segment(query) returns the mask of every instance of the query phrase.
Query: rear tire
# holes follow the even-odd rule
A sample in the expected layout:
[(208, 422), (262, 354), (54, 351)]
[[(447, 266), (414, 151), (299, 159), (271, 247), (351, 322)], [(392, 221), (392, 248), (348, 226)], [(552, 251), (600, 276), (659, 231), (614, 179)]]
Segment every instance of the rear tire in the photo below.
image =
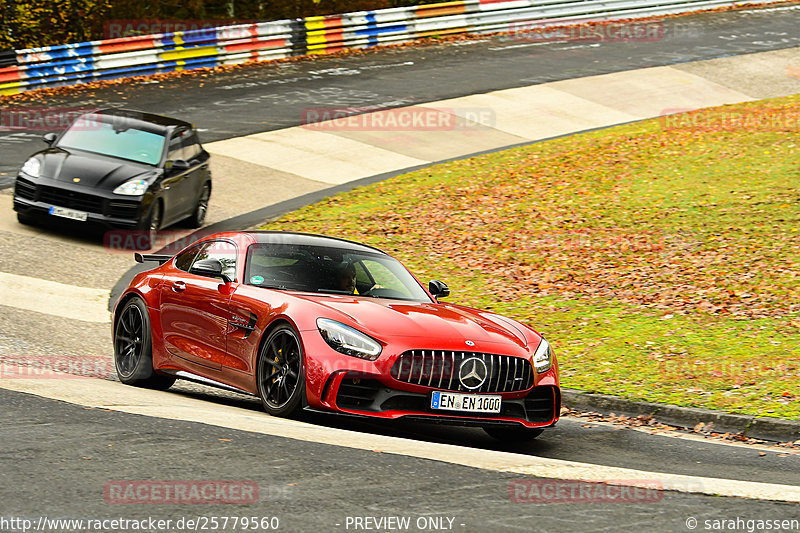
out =
[(271, 332), (260, 350), (257, 366), (257, 382), (258, 392), (265, 410), (273, 416), (286, 417), (294, 417), (299, 414), (305, 394), (305, 380), (303, 358), (303, 354), (298, 335), (290, 325), (284, 324), (279, 326)]
[(523, 443), (533, 440), (539, 436), (544, 431), (541, 429), (536, 429), (521, 427), (501, 427), (487, 426), (482, 429), (490, 436), (500, 441), (508, 443)]
[(211, 191), (209, 183), (205, 183), (202, 189), (194, 210), (192, 215), (188, 219), (189, 227), (197, 228), (201, 227), (205, 222), (208, 206)]
[(121, 383), (162, 390), (166, 390), (175, 383), (175, 378), (158, 374), (154, 371), (152, 357), (152, 340), (149, 316), (146, 305), (140, 297), (133, 297), (123, 307), (114, 329), (114, 358), (116, 371)]

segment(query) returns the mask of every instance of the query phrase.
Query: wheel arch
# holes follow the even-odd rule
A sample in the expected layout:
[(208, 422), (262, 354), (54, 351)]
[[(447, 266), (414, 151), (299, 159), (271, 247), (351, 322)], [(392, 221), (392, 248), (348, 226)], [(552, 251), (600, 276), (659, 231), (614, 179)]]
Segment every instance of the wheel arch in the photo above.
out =
[[(302, 341), (297, 325), (287, 317), (283, 316), (279, 316), (275, 318), (265, 327), (257, 345), (254, 355), (254, 359), (252, 368), (256, 369), (259, 355), (271, 333), (281, 325), (289, 325), (295, 332), (297, 334), (301, 344), (301, 348), (303, 348)], [(305, 349), (301, 350), (305, 358)]]
[[(153, 315), (153, 309), (146, 295), (135, 289), (130, 289), (121, 296), (115, 305), (112, 317), (112, 338), (115, 338), (116, 330), (120, 315), (127, 303), (135, 298), (138, 298), (143, 301), (151, 327), (151, 335), (159, 332), (157, 331), (153, 331), (153, 326), (157, 317)], [(153, 350), (155, 356), (156, 350)]]
[(137, 291), (128, 291), (121, 296), (115, 305), (114, 311), (112, 319), (113, 320), (112, 324), (114, 333), (116, 331), (116, 327), (121, 313), (127, 303), (134, 298), (138, 297), (144, 302), (149, 314), (149, 306), (146, 298), (142, 294)]
[[(255, 351), (253, 363), (251, 367), (253, 370), (254, 390), (258, 390), (258, 360), (262, 350), (267, 340), (273, 331), (282, 325), (286, 325), (290, 326), (297, 336), (300, 346), (304, 373), (307, 356), (300, 331), (296, 324), (284, 314), (273, 319), (264, 329)], [(305, 407), (308, 405), (308, 381), (304, 380), (305, 391), (302, 397), (302, 406)]]

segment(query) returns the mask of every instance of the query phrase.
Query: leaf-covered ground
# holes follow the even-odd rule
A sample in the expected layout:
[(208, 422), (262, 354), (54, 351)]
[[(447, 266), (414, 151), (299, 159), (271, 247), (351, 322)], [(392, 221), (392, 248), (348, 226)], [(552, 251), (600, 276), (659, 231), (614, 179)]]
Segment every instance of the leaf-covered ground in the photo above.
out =
[(646, 400), (721, 409), (736, 412), (800, 419), (800, 138), (800, 96), (701, 111), (583, 134), (428, 168), (334, 197), (269, 223), (266, 228), (329, 234), (366, 242), (394, 254), (422, 279), (444, 279), (452, 289), (451, 301), (494, 310), (529, 324), (552, 340), (560, 361), (564, 386)]

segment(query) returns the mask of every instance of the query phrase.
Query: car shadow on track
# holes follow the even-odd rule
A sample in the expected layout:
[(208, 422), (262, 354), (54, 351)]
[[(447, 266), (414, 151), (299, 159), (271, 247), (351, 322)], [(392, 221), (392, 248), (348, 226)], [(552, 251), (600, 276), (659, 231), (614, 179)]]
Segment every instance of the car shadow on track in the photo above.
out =
[(91, 225), (87, 225), (86, 223), (73, 221), (56, 217), (50, 217), (37, 220), (29, 224), (21, 225), (35, 231), (44, 231), (47, 235), (58, 239), (70, 241), (76, 244), (103, 246), (105, 235), (109, 230), (101, 226)]
[[(556, 445), (556, 441), (548, 438), (547, 430), (538, 439), (524, 443), (501, 442), (489, 436), (479, 428), (413, 421), (397, 420), (373, 420), (341, 415), (312, 412), (303, 412), (299, 418), (301, 421), (322, 427), (334, 428), (364, 433), (409, 439), (418, 441), (465, 446), (475, 448), (533, 455), (547, 455)], [(179, 381), (169, 391), (175, 394), (251, 411), (264, 412), (259, 399), (249, 395), (226, 391), (189, 382)]]
[(101, 247), (116, 253), (151, 252), (168, 249), (174, 253), (204, 236), (212, 232), (208, 225), (199, 229), (192, 227), (188, 221), (180, 221), (164, 229), (151, 233), (145, 230), (109, 228), (98, 224), (90, 224), (57, 217), (44, 217), (20, 226), (36, 231), (42, 231), (47, 236), (55, 239), (68, 241), (75, 244)]

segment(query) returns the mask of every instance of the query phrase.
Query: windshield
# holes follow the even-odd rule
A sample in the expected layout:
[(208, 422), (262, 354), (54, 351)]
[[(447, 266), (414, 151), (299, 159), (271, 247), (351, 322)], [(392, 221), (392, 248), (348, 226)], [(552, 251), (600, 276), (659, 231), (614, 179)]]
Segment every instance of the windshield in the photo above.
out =
[(103, 116), (95, 115), (91, 117), (79, 117), (63, 135), (58, 143), (59, 147), (67, 149), (78, 149), (156, 166), (160, 162), (165, 142), (164, 135), (130, 127), (121, 127), (121, 125), (101, 121)]
[(425, 302), (431, 302), (430, 298), (412, 275), (395, 259), (381, 254), (356, 251), (346, 248), (283, 244), (257, 244), (250, 247), (247, 254), (245, 272), (246, 283), (256, 286), (277, 289), (328, 294), (352, 295), (376, 298), (386, 298)]

